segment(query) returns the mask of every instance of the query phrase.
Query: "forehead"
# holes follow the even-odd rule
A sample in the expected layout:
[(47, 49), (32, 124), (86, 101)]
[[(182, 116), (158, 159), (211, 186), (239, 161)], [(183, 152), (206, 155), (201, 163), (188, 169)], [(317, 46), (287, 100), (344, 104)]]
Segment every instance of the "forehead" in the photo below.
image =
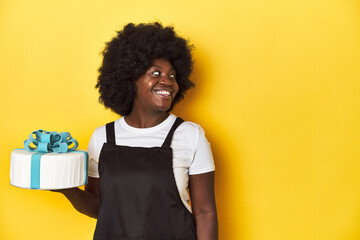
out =
[(159, 58), (152, 60), (152, 66), (154, 66), (164, 69), (172, 70), (174, 69), (172, 65), (168, 60), (160, 58)]

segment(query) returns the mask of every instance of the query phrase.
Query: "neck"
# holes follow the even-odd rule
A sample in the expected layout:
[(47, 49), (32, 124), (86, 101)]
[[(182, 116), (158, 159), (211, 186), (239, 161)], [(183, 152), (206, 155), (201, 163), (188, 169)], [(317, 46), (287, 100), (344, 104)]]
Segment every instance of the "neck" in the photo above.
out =
[(147, 114), (133, 110), (130, 114), (125, 116), (124, 118), (127, 124), (133, 127), (140, 128), (147, 128), (155, 126), (159, 124), (165, 120), (169, 115), (169, 113), (165, 112), (156, 112), (151, 114)]

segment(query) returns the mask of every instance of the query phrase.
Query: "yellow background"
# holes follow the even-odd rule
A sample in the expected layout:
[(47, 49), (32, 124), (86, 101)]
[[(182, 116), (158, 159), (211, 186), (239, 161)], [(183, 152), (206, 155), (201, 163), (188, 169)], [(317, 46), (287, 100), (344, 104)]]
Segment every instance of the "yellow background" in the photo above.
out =
[(48, 1), (2, 0), (0, 4), (0, 101), (1, 105), (0, 184), (0, 239), (9, 240), (38, 239), (91, 239), (96, 221), (76, 212), (62, 194), (47, 191), (25, 190), (9, 186), (10, 153), (12, 149), (22, 147), (22, 143), (33, 130), (42, 129), (57, 131), (69, 131), (80, 143), (80, 149), (85, 149), (94, 129), (118, 117), (97, 103), (98, 94), (94, 88), (101, 59), (100, 53), (105, 43), (126, 23), (160, 20), (165, 25), (173, 24), (180, 35), (190, 39), (196, 47), (194, 54), (196, 62), (192, 78), (197, 85), (175, 109), (174, 113), (203, 126), (212, 145), (216, 163), (216, 192), (221, 240), (322, 240), (360, 239), (360, 2), (355, 0), (321, 0), (268, 1), (264, 0), (168, 1), (159, 0), (147, 1)]

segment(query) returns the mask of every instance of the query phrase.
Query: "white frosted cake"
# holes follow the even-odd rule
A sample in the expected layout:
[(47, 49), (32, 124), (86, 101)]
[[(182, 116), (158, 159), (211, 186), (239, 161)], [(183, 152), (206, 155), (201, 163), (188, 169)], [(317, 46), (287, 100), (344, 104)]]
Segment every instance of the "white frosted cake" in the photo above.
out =
[(46, 153), (31, 152), (24, 149), (14, 149), (11, 154), (10, 177), (10, 184), (17, 187), (31, 189), (38, 189), (49, 190), (62, 189), (76, 187), (87, 184), (88, 158), (88, 154), (84, 151), (71, 151), (63, 153), (56, 153), (52, 152)]

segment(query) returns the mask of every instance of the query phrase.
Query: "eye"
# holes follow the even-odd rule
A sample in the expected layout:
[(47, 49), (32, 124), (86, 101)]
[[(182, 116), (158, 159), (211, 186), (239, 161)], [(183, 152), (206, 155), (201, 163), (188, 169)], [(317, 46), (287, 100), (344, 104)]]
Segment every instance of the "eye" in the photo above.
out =
[(157, 71), (153, 71), (152, 74), (152, 75), (156, 76), (160, 76), (161, 72), (160, 74), (160, 71), (156, 70)]
[(176, 75), (174, 74), (170, 74), (170, 76), (168, 76), (172, 79), (175, 79), (176, 81)]

